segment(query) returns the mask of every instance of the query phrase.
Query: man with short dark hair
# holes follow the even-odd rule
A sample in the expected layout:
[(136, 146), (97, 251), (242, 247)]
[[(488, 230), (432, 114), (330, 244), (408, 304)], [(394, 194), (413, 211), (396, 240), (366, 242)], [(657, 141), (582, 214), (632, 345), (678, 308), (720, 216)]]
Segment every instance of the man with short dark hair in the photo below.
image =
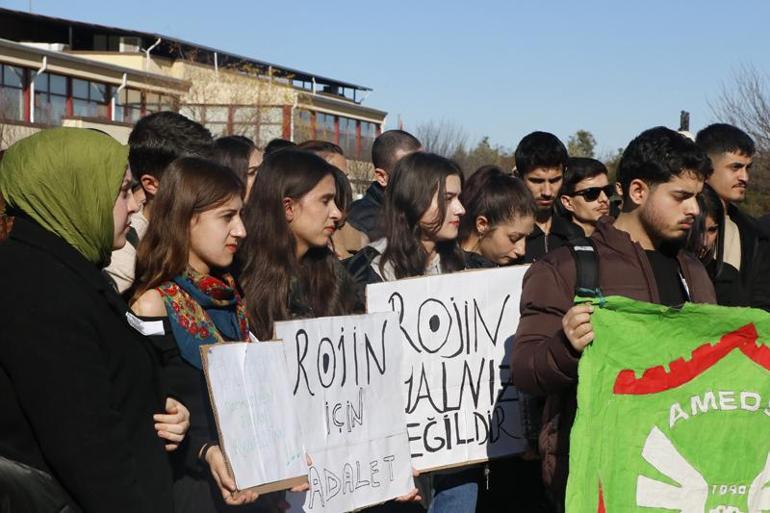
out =
[(568, 160), (567, 168), (565, 172), (557, 206), (557, 210), (563, 213), (565, 217), (570, 220), (588, 237), (592, 234), (599, 219), (604, 216), (610, 214), (610, 199), (615, 191), (615, 186), (609, 183), (607, 168), (603, 163), (593, 158), (573, 157)]
[(419, 140), (404, 130), (391, 130), (384, 132), (375, 139), (372, 148), (372, 162), (374, 166), (374, 179), (363, 197), (352, 204), (347, 221), (355, 228), (364, 233), (371, 242), (383, 237), (381, 223), (384, 193), (391, 173), (400, 159), (407, 155), (421, 150), (421, 144)]
[(717, 123), (704, 128), (697, 134), (696, 143), (710, 158), (713, 168), (713, 173), (708, 180), (708, 184), (714, 189), (725, 207), (725, 215), (723, 231), (719, 238), (723, 241), (723, 264), (719, 273), (715, 278), (715, 286), (719, 303), (728, 306), (752, 306), (752, 290), (765, 243), (763, 235), (756, 225), (755, 220), (741, 211), (735, 204), (744, 201), (750, 179), (750, 172), (756, 147), (750, 136), (738, 128), (729, 124)]
[(535, 228), (526, 239), (525, 255), (521, 263), (531, 263), (541, 258), (548, 252), (561, 246), (577, 232), (571, 223), (554, 212), (555, 201), (559, 194), (568, 157), (567, 149), (555, 135), (547, 132), (536, 131), (529, 134), (521, 140), (515, 151), (516, 174), (521, 178), (534, 197), (538, 209)]
[(177, 158), (185, 156), (210, 158), (213, 150), (213, 139), (211, 133), (200, 124), (174, 112), (165, 111), (147, 115), (137, 122), (129, 137), (129, 164), (135, 183), (144, 195), (144, 201), (142, 209), (131, 217), (131, 229), (127, 237), (128, 242), (123, 248), (112, 253), (111, 263), (105, 270), (115, 284), (121, 294), (133, 286), (136, 254), (136, 247), (146, 231), (149, 220), (152, 216), (153, 200), (158, 191), (166, 167)]
[[(643, 132), (629, 144), (623, 154), (618, 171), (624, 197), (623, 209), (616, 221), (608, 216), (601, 218), (591, 238), (597, 255), (599, 286), (603, 295), (619, 295), (640, 301), (676, 306), (685, 302), (714, 303), (716, 298), (712, 284), (702, 264), (693, 256), (677, 249), (688, 233), (699, 210), (697, 198), (711, 170), (707, 155), (691, 141), (674, 131), (662, 126)], [(512, 351), (512, 377), (514, 384), (526, 392), (547, 397), (540, 440), (544, 479), (555, 504), (563, 511), (569, 452), (569, 436), (576, 410), (577, 367), (582, 351), (594, 338), (591, 320), (592, 305), (574, 303), (578, 280), (575, 261), (569, 247), (563, 247), (551, 252), (532, 266), (525, 275), (520, 306), (521, 317)]]

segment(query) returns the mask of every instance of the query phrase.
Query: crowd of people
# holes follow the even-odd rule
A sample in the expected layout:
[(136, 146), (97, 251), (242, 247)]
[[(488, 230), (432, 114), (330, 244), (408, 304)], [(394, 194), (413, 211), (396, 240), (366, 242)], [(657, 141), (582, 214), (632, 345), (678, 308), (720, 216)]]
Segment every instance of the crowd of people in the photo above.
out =
[[(411, 494), (370, 510), (392, 512), (563, 511), (569, 452), (569, 435), (576, 411), (577, 368), (582, 350), (594, 339), (590, 304), (574, 302), (576, 295), (618, 295), (673, 307), (692, 302), (770, 309), (770, 244), (761, 225), (737, 206), (746, 195), (755, 145), (749, 136), (734, 126), (714, 123), (693, 138), (661, 126), (644, 131), (629, 143), (619, 163), (615, 184), (599, 160), (571, 156), (554, 134), (533, 131), (518, 143), (513, 171), (489, 164), (471, 173), (451, 160), (424, 150), (416, 137), (402, 130), (385, 131), (372, 144), (373, 181), (361, 198), (354, 201), (342, 148), (326, 141), (293, 142), (277, 139), (262, 149), (241, 135), (214, 139), (206, 128), (174, 112), (159, 112), (137, 121), (126, 147), (100, 131), (74, 128), (45, 129), (10, 146), (0, 159), (0, 284), (0, 501), (12, 511), (110, 512), (276, 512), (286, 509), (285, 493), (258, 494), (237, 489), (220, 447), (199, 351), (201, 345), (231, 341), (270, 340), (276, 321), (364, 312), (366, 284), (515, 264), (531, 264), (524, 281), (512, 358), (512, 380), (522, 393), (530, 447), (524, 454), (475, 466), (420, 475)], [(575, 248), (593, 246), (595, 270), (578, 264)], [(593, 272), (588, 289), (583, 274)]]

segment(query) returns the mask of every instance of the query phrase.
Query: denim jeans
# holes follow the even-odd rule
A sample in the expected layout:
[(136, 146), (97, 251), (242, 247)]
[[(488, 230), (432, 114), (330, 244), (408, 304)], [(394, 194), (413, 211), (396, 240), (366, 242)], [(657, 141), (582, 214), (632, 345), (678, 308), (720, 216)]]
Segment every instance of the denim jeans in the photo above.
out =
[(475, 513), (478, 491), (477, 475), (480, 471), (475, 468), (457, 472), (443, 473), (437, 473), (433, 478), (433, 496), (428, 513)]

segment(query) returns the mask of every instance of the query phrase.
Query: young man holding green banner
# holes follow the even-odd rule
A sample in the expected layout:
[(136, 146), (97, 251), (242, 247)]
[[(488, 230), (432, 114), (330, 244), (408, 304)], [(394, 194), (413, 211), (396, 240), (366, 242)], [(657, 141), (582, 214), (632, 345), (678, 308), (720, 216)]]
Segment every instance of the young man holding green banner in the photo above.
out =
[[(618, 179), (623, 190), (624, 206), (616, 221), (608, 216), (601, 218), (591, 239), (598, 258), (599, 287), (603, 296), (618, 295), (641, 301), (672, 306), (687, 302), (716, 303), (713, 286), (704, 268), (697, 259), (678, 250), (679, 244), (687, 234), (698, 212), (697, 197), (711, 171), (708, 156), (690, 140), (670, 129), (658, 127), (643, 132), (628, 145), (619, 164)], [(563, 511), (565, 486), (568, 472), (569, 434), (575, 417), (578, 361), (583, 350), (593, 339), (591, 320), (592, 305), (574, 303), (577, 281), (575, 260), (569, 248), (563, 247), (552, 252), (532, 266), (525, 277), (520, 307), (521, 317), (512, 354), (512, 377), (515, 385), (527, 392), (547, 397), (540, 442), (544, 479), (557, 510)]]

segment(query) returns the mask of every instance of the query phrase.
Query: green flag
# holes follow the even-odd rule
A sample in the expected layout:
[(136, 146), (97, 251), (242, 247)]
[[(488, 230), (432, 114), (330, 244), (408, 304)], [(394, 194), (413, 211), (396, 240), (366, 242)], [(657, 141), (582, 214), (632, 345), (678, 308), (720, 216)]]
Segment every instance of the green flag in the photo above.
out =
[(579, 364), (578, 411), (571, 434), (570, 467), (566, 506), (568, 513), (604, 512), (609, 513), (758, 513), (770, 510), (770, 349), (770, 314), (760, 310), (689, 304), (679, 310), (612, 296), (591, 315), (596, 339), (585, 349)]

